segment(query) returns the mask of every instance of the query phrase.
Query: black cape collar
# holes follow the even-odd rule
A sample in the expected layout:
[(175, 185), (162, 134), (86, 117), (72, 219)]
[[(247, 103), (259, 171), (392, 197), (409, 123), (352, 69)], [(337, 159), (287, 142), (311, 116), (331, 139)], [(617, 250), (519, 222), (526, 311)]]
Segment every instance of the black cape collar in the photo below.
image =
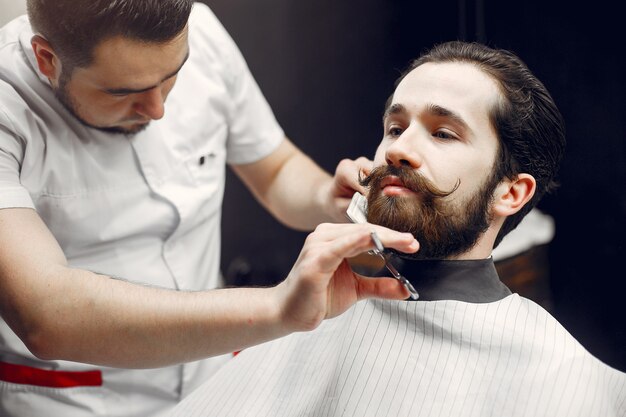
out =
[[(500, 280), (492, 258), (473, 260), (407, 260), (393, 256), (391, 261), (401, 274), (409, 280), (418, 292), (420, 296), (418, 301), (453, 300), (475, 303), (486, 303), (501, 300), (512, 293)], [(381, 275), (389, 276), (389, 272), (381, 271)]]

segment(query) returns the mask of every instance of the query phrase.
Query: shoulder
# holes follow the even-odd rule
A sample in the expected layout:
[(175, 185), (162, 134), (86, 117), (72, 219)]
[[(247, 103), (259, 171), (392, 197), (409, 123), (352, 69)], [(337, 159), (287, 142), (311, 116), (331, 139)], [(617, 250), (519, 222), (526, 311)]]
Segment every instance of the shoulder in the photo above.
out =
[(29, 44), (32, 36), (32, 32), (26, 16), (21, 16), (8, 23), (0, 29), (0, 79), (10, 84), (17, 84), (21, 79), (19, 72), (23, 70), (23, 63), (27, 60), (23, 45), (25, 39), (27, 39)]
[(199, 2), (195, 2), (192, 10), (190, 16), (190, 24), (201, 22), (209, 20), (217, 21), (218, 19), (208, 5)]
[(23, 15), (15, 19), (0, 29), (0, 125), (4, 130), (16, 135), (26, 135), (25, 129), (29, 127), (37, 116), (38, 108), (32, 100), (39, 97), (44, 85), (29, 61), (28, 53), (33, 51), (26, 50), (32, 36), (32, 31), (27, 16)]
[[(596, 357), (584, 346), (550, 313), (533, 301), (519, 297), (520, 302), (525, 312), (525, 320), (523, 324), (524, 331), (522, 333), (526, 344), (530, 349), (530, 362), (542, 367), (546, 366), (547, 377), (555, 379), (561, 378), (565, 375), (580, 375), (580, 379), (590, 382), (590, 373), (603, 372), (614, 373), (626, 377), (623, 373), (615, 370)], [(518, 329), (523, 327), (518, 325)]]
[(193, 7), (189, 22), (189, 41), (191, 46), (195, 48), (199, 47), (207, 50), (222, 54), (226, 53), (234, 47), (234, 42), (222, 24), (214, 13), (207, 5), (196, 2)]
[(199, 70), (203, 77), (214, 76), (225, 82), (229, 89), (242, 77), (248, 76), (247, 64), (237, 45), (220, 21), (210, 8), (204, 4), (195, 2), (189, 21), (189, 45), (190, 51), (189, 66)]
[(29, 125), (33, 117), (33, 113), (29, 109), (28, 105), (12, 85), (0, 79), (0, 127), (4, 132), (17, 137), (26, 137), (25, 127)]
[(25, 14), (21, 16), (17, 17), (0, 28), (0, 52), (7, 46), (19, 42), (20, 35), (26, 31), (28, 32), (32, 32), (28, 18)]

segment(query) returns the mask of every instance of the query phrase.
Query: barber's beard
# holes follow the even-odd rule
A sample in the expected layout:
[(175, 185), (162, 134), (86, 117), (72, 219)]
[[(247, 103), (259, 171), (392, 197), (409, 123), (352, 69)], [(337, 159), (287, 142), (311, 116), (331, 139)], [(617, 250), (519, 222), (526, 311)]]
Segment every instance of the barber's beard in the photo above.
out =
[[(399, 256), (409, 259), (449, 259), (467, 252), (474, 247), (480, 237), (488, 228), (491, 220), (490, 209), (493, 192), (498, 183), (493, 174), (489, 176), (480, 189), (472, 196), (464, 201), (450, 201), (459, 184), (453, 189), (449, 191), (440, 190), (430, 181), (413, 169), (406, 167), (382, 166), (373, 170), (369, 176), (361, 181), (363, 185), (369, 187), (367, 220), (371, 223), (378, 224), (402, 232), (411, 232), (420, 243), (420, 250), (414, 254), (407, 254), (396, 252)], [(391, 175), (397, 176), (406, 188), (417, 194), (393, 196), (384, 195), (380, 185), (383, 179)]]
[(84, 126), (104, 132), (116, 134), (131, 135), (135, 134), (145, 129), (149, 125), (147, 124), (141, 125), (134, 129), (127, 129), (117, 126), (105, 127), (93, 125), (85, 120), (81, 117), (78, 110), (79, 106), (73, 99), (69, 93), (67, 86), (69, 79), (62, 75), (59, 81), (59, 85), (54, 91), (55, 96), (66, 109)]

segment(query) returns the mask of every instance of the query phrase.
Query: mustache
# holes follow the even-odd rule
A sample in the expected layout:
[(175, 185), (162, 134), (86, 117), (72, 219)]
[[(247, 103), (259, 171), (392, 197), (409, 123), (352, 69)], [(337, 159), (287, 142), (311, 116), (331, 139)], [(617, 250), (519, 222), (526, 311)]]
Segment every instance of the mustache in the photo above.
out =
[(359, 182), (361, 186), (372, 189), (379, 190), (382, 182), (386, 177), (395, 176), (402, 182), (403, 186), (412, 191), (423, 195), (425, 200), (430, 201), (445, 197), (453, 193), (460, 186), (460, 178), (456, 183), (452, 190), (446, 191), (442, 190), (416, 170), (406, 166), (383, 165), (373, 169), (368, 176), (361, 178), (361, 174), (359, 174)]

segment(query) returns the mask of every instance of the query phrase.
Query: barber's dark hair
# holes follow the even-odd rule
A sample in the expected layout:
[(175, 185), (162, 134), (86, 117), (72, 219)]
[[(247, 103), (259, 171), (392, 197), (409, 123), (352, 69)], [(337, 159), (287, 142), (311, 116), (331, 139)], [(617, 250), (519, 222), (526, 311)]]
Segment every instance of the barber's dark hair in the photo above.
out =
[(514, 178), (521, 173), (528, 173), (535, 178), (537, 185), (534, 196), (521, 210), (506, 219), (495, 241), (494, 247), (500, 243), (503, 237), (516, 227), (527, 213), (533, 208), (546, 192), (551, 192), (559, 186), (555, 180), (565, 146), (565, 128), (563, 119), (553, 99), (545, 87), (531, 72), (518, 56), (509, 51), (491, 48), (481, 44), (456, 41), (436, 45), (413, 62), (397, 81), (396, 85), (412, 70), (426, 63), (462, 62), (472, 64), (492, 77), (499, 85), (503, 100), (499, 101), (491, 110), (490, 120), (497, 133), (500, 144), (494, 170), (495, 179)]
[(29, 19), (34, 31), (42, 35), (50, 43), (62, 62), (64, 71), (71, 71), (76, 67), (88, 67), (93, 61), (93, 52), (95, 47), (105, 40), (119, 35), (148, 43), (163, 43), (171, 40), (181, 33), (187, 23), (193, 4), (193, 0), (27, 0), (27, 8)]

